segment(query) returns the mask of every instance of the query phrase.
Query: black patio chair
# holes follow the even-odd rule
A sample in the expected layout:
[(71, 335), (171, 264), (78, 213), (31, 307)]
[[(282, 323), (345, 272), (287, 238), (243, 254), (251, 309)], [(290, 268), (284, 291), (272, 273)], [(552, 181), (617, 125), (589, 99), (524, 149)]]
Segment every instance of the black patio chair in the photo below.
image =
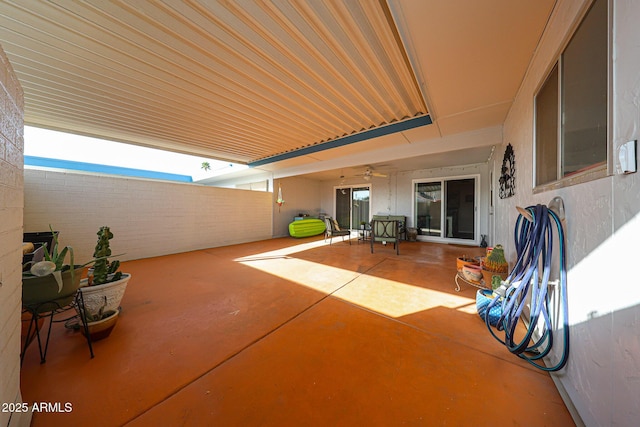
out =
[[(325, 217), (324, 219), (326, 224), (325, 237), (325, 243), (328, 237), (330, 240), (330, 244), (331, 246), (333, 236), (342, 236), (342, 240), (344, 241), (344, 237), (346, 236), (350, 237), (350, 230), (342, 230), (334, 219), (330, 217)], [(351, 246), (351, 240), (349, 237), (349, 243)]]

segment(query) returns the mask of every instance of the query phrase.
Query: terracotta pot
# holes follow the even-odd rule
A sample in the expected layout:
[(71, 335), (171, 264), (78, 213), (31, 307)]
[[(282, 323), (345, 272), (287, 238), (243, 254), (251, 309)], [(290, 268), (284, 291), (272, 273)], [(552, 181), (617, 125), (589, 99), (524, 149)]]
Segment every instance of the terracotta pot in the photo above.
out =
[(461, 257), (456, 258), (456, 262), (457, 270), (462, 272), (462, 268), (466, 265), (472, 265), (479, 266), (480, 264), (478, 260), (474, 259), (465, 259)]
[[(88, 325), (89, 333), (92, 341), (100, 340), (108, 337), (112, 331), (116, 324), (118, 319), (119, 311), (116, 311), (108, 317), (98, 321), (94, 322), (89, 322)], [(83, 335), (85, 335), (85, 330), (81, 325), (80, 329)]]
[(462, 273), (465, 279), (471, 282), (475, 283), (479, 283), (482, 279), (483, 275), (480, 266), (476, 265), (466, 265), (462, 267)]
[(508, 273), (504, 273), (492, 272), (487, 270), (483, 268), (482, 270), (483, 282), (484, 286), (489, 289), (492, 289), (492, 277), (495, 275), (500, 276), (502, 280), (504, 280), (508, 277)]

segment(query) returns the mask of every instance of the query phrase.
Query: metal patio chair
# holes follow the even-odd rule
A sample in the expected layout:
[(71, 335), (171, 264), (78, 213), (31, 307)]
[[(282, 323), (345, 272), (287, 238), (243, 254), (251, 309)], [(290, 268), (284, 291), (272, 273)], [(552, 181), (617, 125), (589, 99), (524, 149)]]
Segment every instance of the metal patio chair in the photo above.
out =
[[(344, 237), (346, 236), (350, 237), (350, 230), (342, 230), (334, 219), (330, 217), (325, 217), (324, 219), (326, 224), (325, 237), (325, 243), (328, 237), (330, 240), (330, 244), (331, 246), (333, 236), (342, 236), (342, 240), (344, 241)], [(349, 243), (351, 246), (351, 240), (349, 237)]]

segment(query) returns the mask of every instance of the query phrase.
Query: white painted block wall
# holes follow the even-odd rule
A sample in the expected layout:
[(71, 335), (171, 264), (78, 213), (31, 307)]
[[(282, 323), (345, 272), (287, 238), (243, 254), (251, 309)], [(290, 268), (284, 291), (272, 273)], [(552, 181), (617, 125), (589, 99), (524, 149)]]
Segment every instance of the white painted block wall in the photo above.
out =
[(28, 232), (49, 230), (49, 223), (60, 233), (60, 244), (74, 247), (76, 261), (85, 262), (91, 259), (97, 238), (96, 234), (100, 226), (108, 224), (115, 236), (110, 245), (114, 254), (125, 253), (119, 259), (124, 261), (267, 239), (272, 238), (272, 193), (255, 191), (220, 188), (200, 185), (82, 173), (27, 169), (24, 173), (24, 231)]
[[(0, 404), (21, 402), (20, 379), (21, 287), (21, 261), (23, 186), (22, 170), (23, 166), (23, 92), (3, 50), (0, 45)], [(30, 417), (24, 414), (0, 411), (0, 425), (29, 425)]]

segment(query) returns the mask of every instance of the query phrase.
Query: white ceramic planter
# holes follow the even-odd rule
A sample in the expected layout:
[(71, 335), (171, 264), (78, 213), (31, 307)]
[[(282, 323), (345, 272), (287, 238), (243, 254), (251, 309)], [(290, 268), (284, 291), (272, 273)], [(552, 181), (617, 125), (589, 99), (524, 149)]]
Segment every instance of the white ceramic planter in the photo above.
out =
[(106, 305), (103, 312), (112, 311), (118, 311), (128, 283), (132, 274), (123, 273), (122, 278), (116, 281), (107, 283), (101, 285), (87, 286), (88, 282), (86, 278), (81, 281), (79, 292), (82, 292), (86, 312), (93, 314), (97, 313), (104, 304), (106, 299)]

